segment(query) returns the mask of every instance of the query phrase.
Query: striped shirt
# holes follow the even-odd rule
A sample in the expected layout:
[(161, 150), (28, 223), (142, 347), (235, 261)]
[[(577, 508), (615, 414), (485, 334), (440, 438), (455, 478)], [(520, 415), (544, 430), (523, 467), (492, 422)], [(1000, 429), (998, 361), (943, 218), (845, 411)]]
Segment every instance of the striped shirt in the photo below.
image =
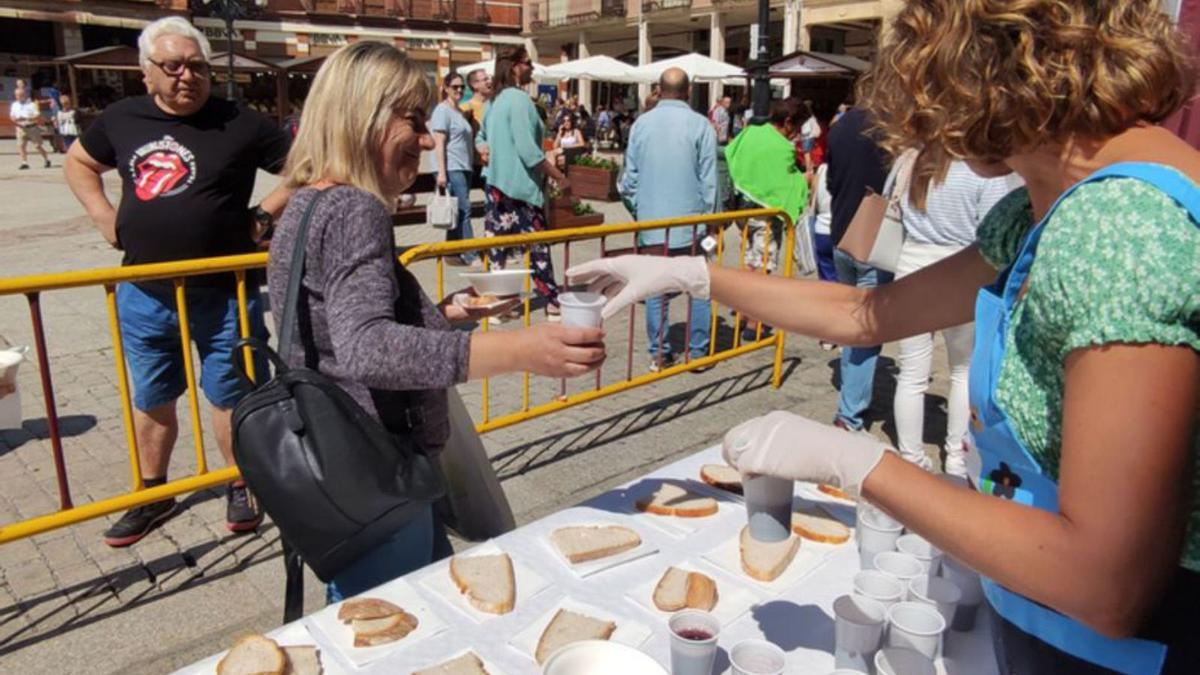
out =
[[(995, 178), (981, 178), (964, 161), (953, 161), (944, 181), (940, 183), (935, 182), (930, 185), (925, 211), (916, 208), (908, 195), (902, 202), (902, 216), (907, 240), (917, 244), (944, 246), (965, 247), (975, 242), (977, 226), (1000, 199), (1024, 184), (1015, 173)], [(884, 189), (886, 194), (896, 177), (893, 170)]]

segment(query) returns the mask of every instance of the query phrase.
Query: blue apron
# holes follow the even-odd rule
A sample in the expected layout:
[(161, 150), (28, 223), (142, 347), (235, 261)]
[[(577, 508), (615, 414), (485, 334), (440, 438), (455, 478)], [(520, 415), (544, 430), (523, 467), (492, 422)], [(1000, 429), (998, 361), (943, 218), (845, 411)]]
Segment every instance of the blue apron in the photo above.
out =
[[(1082, 185), (1115, 177), (1135, 178), (1153, 185), (1189, 211), (1194, 223), (1200, 222), (1200, 190), (1189, 179), (1161, 165), (1144, 163), (1115, 164), (1094, 174), (1065, 192), (1025, 239), (1017, 259), (995, 284), (981, 290), (976, 301), (976, 336), (970, 371), (971, 441), (981, 466), (973, 476), (979, 491), (1052, 512), (1058, 512), (1058, 487), (1013, 431), (995, 396), (1005, 352), (1005, 340), (1015, 305), (1028, 278), (1045, 225), (1062, 201)], [(1060, 652), (1101, 667), (1124, 673), (1160, 673), (1166, 660), (1167, 645), (1142, 638), (1110, 639), (1070, 618), (1008, 590), (987, 578), (983, 580), (984, 592), (993, 610), (1009, 623)]]

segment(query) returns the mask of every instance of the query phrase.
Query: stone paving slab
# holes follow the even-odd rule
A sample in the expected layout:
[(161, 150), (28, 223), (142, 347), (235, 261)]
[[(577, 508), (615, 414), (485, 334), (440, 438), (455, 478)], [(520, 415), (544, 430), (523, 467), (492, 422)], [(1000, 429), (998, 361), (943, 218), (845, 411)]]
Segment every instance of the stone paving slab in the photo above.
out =
[[(233, 536), (224, 529), (224, 490), (214, 489), (187, 496), (182, 513), (130, 549), (112, 550), (99, 539), (112, 516), (0, 546), (0, 673), (164, 673), (217, 651), (242, 634), (277, 627), (282, 613), (282, 573), (277, 532), (269, 522), (253, 535)], [(789, 336), (785, 353), (785, 382), (778, 391), (770, 386), (772, 349), (720, 364), (706, 374), (686, 374), (486, 434), (482, 439), (520, 524), (578, 502), (717, 441), (729, 426), (777, 407), (828, 420), (836, 406), (836, 352), (822, 351), (813, 340)], [(127, 491), (131, 478), (103, 291), (93, 288), (44, 293), (42, 299), (71, 493), (79, 504)], [(0, 141), (0, 202), (20, 207), (0, 212), (0, 277), (117, 265), (121, 257), (99, 238), (55, 169), (17, 172), (11, 141)], [(0, 430), (0, 522), (10, 522), (54, 511), (59, 502), (36, 367), (26, 363), (19, 375), (26, 421), (21, 430)], [(28, 304), (22, 298), (0, 298), (0, 346), (31, 344)], [(890, 410), (896, 372), (886, 346), (876, 383), (876, 403), (870, 415), (876, 434), (895, 435)], [(606, 384), (624, 379), (629, 354), (626, 316), (607, 323), (609, 358), (600, 378)], [(927, 441), (944, 434), (945, 356), (939, 345), (926, 429)], [(180, 408), (181, 432), (170, 466), (171, 476), (190, 475), (196, 465), (194, 436), (185, 406)], [(521, 408), (521, 376), (492, 378), (492, 417)], [(649, 365), (640, 310), (632, 353), (634, 375), (644, 373)], [(555, 399), (562, 383), (533, 377), (530, 395), (534, 404)], [(441, 234), (423, 226), (397, 229), (400, 245), (438, 240)], [(482, 420), (480, 383), (458, 387), (476, 421)], [(209, 467), (222, 466), (202, 405), (201, 429)], [(308, 573), (305, 604), (311, 611), (323, 604), (323, 587)], [(434, 265), (424, 261), (413, 268), (430, 295), (434, 295)], [(620, 204), (593, 204), (613, 223), (629, 219)], [(573, 261), (594, 257), (598, 251), (595, 244), (572, 244)], [(672, 338), (680, 341), (685, 307), (674, 302)], [(731, 340), (731, 316), (721, 311), (721, 346)], [(568, 382), (569, 393), (596, 386), (591, 376)], [(255, 194), (264, 194), (276, 179), (261, 173)], [(456, 268), (447, 268), (447, 289), (459, 288)], [(115, 196), (117, 182), (110, 176), (105, 184)]]

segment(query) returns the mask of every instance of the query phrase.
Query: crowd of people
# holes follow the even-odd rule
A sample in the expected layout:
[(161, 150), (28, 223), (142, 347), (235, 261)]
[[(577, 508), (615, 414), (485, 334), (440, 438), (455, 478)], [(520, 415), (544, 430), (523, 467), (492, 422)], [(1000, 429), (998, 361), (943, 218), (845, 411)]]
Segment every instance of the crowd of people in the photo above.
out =
[[(387, 43), (355, 42), (330, 55), (316, 77), (294, 141), (257, 112), (211, 96), (210, 48), (204, 36), (179, 17), (152, 22), (138, 41), (149, 94), (112, 105), (71, 146), (64, 169), (69, 184), (104, 238), (132, 264), (242, 253), (270, 242), (267, 288), (273, 306), (283, 306), (294, 266), (304, 301), (289, 365), (315, 368), (336, 382), (370, 418), (435, 457), (448, 440), (446, 390), (460, 382), (511, 371), (572, 378), (595, 370), (605, 360), (604, 331), (557, 325), (559, 280), (546, 247), (532, 246), (530, 264), (550, 321), (503, 334), (452, 330), (509, 311), (513, 307), (467, 308), (426, 296), (411, 273), (396, 263), (391, 220), (394, 204), (416, 178), (424, 151), (436, 157), (436, 181), (464, 206), (449, 238), (471, 238), (470, 177), (482, 173), (488, 237), (543, 230), (548, 180), (571, 189), (560, 157), (614, 129), (626, 149), (619, 189), (637, 220), (711, 215), (734, 201), (781, 209), (814, 238), (818, 278), (790, 279), (724, 267), (703, 253), (704, 225), (638, 232), (639, 255), (601, 258), (565, 271), (564, 278), (607, 295), (606, 318), (644, 300), (652, 370), (669, 367), (676, 358), (666, 337), (672, 295), (691, 294), (685, 359), (709, 353), (710, 299), (773, 327), (841, 346), (839, 409), (822, 422), (779, 411), (749, 419), (726, 435), (725, 458), (743, 473), (838, 485), (872, 503), (985, 577), (1001, 672), (1196, 672), (1200, 651), (1192, 636), (1200, 614), (1200, 467), (1196, 463), (1200, 385), (1200, 153), (1156, 125), (1181, 107), (1195, 86), (1192, 59), (1156, 0), (1035, 0), (999, 9), (995, 3), (913, 0), (895, 18), (857, 98), (823, 126), (801, 98), (775, 101), (764, 120), (745, 120), (725, 97), (704, 115), (691, 109), (689, 76), (677, 68), (663, 72), (652, 103), (622, 131), (627, 112), (601, 109), (594, 123), (573, 101), (547, 119), (527, 93), (534, 66), (523, 47), (503, 48), (492, 71), (447, 76), (434, 88), (403, 54)], [(177, 433), (176, 402), (185, 389), (173, 292), (155, 281), (120, 285), (117, 302), (133, 386), (141, 475), (146, 486), (162, 484)], [(188, 280), (189, 319), (221, 453), (233, 464), (229, 411), (250, 390), (231, 363), (238, 332), (236, 292), (227, 274)], [(431, 508), (425, 508), (328, 582), (330, 600), (352, 595), (450, 554), (444, 526)], [(895, 269), (879, 269), (838, 247), (870, 192), (895, 202), (905, 234)], [(945, 339), (952, 381), (942, 467), (923, 451), (924, 399), (936, 333)], [(880, 344), (899, 341), (895, 444), (867, 434)], [(131, 509), (104, 536), (112, 547), (134, 544), (178, 507), (167, 501)], [(227, 521), (234, 532), (255, 529), (263, 517), (245, 483), (229, 486)], [(778, 222), (747, 224), (756, 243), (746, 262), (769, 266), (780, 252)], [(258, 168), (283, 174), (284, 180), (260, 205), (247, 208)], [(250, 333), (266, 339), (258, 278), (249, 290)], [(104, 194), (100, 175), (115, 168), (122, 174), (122, 198), (115, 207)], [(493, 267), (511, 266), (523, 250), (499, 247), (488, 252)]]

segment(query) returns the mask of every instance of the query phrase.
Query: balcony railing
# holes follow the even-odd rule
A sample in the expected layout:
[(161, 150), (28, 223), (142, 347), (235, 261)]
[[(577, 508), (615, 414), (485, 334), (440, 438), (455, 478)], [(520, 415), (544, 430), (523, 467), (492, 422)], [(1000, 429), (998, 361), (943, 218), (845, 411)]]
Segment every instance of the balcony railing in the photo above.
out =
[(421, 21), (435, 21), (482, 24), (518, 28), (522, 26), (522, 11), (520, 0), (315, 0), (312, 6), (315, 13), (398, 18)]
[(624, 0), (552, 0), (543, 2), (530, 6), (531, 18), (530, 28), (534, 30), (562, 27), (597, 21), (603, 19), (625, 18), (627, 12)]
[(642, 9), (644, 13), (690, 8), (692, 5), (692, 0), (643, 0)]

